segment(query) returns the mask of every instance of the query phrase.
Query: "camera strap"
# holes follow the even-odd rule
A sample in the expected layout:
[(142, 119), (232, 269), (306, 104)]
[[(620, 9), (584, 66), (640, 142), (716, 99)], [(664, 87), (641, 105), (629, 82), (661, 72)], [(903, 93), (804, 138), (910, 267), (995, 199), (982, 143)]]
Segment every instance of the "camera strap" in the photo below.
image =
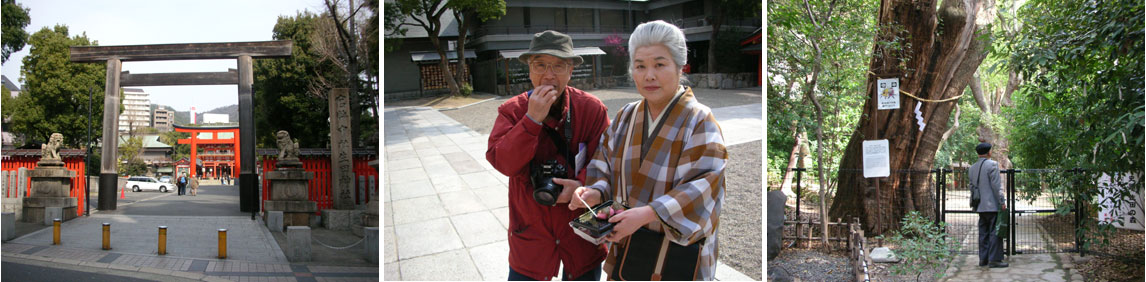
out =
[[(542, 124), (543, 131), (552, 139), (559, 153), (565, 160), (567, 166), (573, 168), (571, 170), (575, 178), (579, 172), (579, 168), (575, 162), (574, 153), (571, 152), (569, 148), (569, 144), (573, 143), (573, 129), (572, 98), (567, 96), (567, 107), (566, 117), (564, 123), (564, 138), (554, 129)], [(532, 90), (527, 92), (527, 96), (532, 95)], [(567, 92), (563, 94), (566, 96), (571, 94)]]

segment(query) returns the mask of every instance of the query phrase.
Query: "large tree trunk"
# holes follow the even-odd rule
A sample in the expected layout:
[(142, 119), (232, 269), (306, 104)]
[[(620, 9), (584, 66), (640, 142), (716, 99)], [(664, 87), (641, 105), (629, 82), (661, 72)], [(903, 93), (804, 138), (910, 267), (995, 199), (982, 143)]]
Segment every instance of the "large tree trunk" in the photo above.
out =
[[(950, 114), (957, 101), (939, 102), (924, 102), (921, 109), (926, 127), (921, 131), (916, 122), (915, 107), (920, 101), (901, 94), (900, 109), (879, 111), (873, 120), (874, 102), (871, 98), (865, 104), (859, 127), (852, 135), (840, 164), (838, 175), (839, 185), (830, 212), (832, 218), (860, 217), (865, 229), (874, 236), (897, 227), (901, 218), (909, 211), (920, 211), (925, 215), (933, 215), (933, 191), (930, 186), (932, 176), (927, 173), (899, 173), (900, 170), (930, 171), (943, 133), (947, 130)], [(888, 44), (875, 43), (870, 69), (865, 95), (876, 92), (876, 79), (899, 77), (901, 91), (913, 94), (921, 98), (934, 100), (950, 98), (961, 94), (985, 56), (982, 44), (976, 37), (976, 32), (994, 20), (994, 3), (990, 0), (943, 1), (942, 7), (937, 10), (935, 1), (882, 0), (879, 13), (880, 31), (875, 39), (881, 42), (890, 42), (900, 38), (901, 49), (890, 49)], [(864, 178), (862, 172), (855, 170), (863, 167), (862, 141), (887, 139), (890, 146), (889, 157), (892, 174), (884, 178)]]
[(711, 37), (708, 43), (707, 62), (707, 73), (717, 73), (717, 61), (716, 49), (718, 45), (717, 38), (724, 19), (722, 9), (718, 3), (716, 8), (714, 6), (711, 24), (712, 28)]
[[(1013, 106), (1010, 98), (1012, 94), (1018, 87), (1022, 79), (1020, 75), (1010, 71), (1007, 84), (1004, 88), (997, 89), (994, 91), (984, 91), (979, 76), (975, 77), (971, 84), (972, 93), (980, 110), (985, 116), (992, 117), (999, 114), (1003, 106)], [(992, 144), (991, 157), (999, 163), (1000, 169), (1007, 169), (1014, 168), (1009, 158), (1009, 141), (1004, 134), (998, 132), (988, 124), (981, 123), (977, 129), (980, 141)], [(994, 93), (988, 97), (987, 93)]]

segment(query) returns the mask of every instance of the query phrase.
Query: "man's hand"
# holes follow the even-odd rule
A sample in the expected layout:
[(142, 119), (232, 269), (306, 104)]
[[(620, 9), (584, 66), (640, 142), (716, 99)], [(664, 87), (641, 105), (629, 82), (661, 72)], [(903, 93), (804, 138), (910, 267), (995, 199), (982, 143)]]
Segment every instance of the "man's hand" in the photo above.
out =
[(573, 196), (574, 192), (581, 184), (579, 181), (570, 179), (554, 178), (552, 179), (555, 184), (562, 185), (563, 187), (562, 191), (557, 198), (556, 203), (569, 203)]
[(574, 192), (574, 197), (578, 197), (584, 201), (584, 203), (581, 201), (574, 201), (570, 200), (569, 209), (574, 210), (581, 208), (590, 208), (584, 205), (587, 204), (594, 206), (601, 204), (601, 196), (598, 190), (585, 187), (577, 187)]
[(629, 236), (639, 228), (657, 219), (657, 215), (650, 206), (643, 206), (637, 208), (626, 210), (611, 217), (608, 222), (617, 223), (613, 228), (613, 232), (606, 236), (606, 240), (616, 243)]
[(535, 121), (540, 122), (544, 122), (544, 120), (548, 115), (550, 109), (560, 94), (553, 85), (541, 85), (534, 89), (529, 99), (527, 115)]

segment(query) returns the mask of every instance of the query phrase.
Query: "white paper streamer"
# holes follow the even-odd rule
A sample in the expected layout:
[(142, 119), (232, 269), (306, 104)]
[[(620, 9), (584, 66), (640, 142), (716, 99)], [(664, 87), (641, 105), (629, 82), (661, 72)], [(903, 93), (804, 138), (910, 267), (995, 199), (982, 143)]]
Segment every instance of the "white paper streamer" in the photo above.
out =
[(923, 131), (926, 125), (923, 120), (922, 113), (920, 110), (922, 103), (917, 103), (917, 106), (916, 106), (914, 111), (916, 115), (917, 121), (918, 126), (919, 124), (919, 131)]

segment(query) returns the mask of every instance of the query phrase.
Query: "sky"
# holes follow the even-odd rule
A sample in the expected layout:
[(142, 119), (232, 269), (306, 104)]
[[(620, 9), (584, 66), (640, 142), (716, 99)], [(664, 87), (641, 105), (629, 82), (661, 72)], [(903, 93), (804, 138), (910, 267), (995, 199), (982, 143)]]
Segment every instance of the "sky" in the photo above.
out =
[[(262, 41), (272, 40), (272, 30), (279, 16), (293, 16), (304, 10), (316, 13), (323, 10), (322, 0), (271, 0), (250, 1), (246, 0), (156, 1), (133, 0), (127, 1), (103, 1), (15, 0), (18, 4), (30, 9), (30, 24), (24, 29), (31, 35), (45, 27), (50, 28), (58, 24), (69, 26), (69, 36), (86, 33), (89, 39), (97, 41), (100, 46), (187, 43)], [(193, 106), (200, 112), (237, 103), (237, 85), (217, 85), (213, 86), (176, 86), (138, 87), (150, 94), (151, 103), (173, 107), (176, 111), (187, 111)], [(221, 72), (237, 66), (235, 60), (199, 60), (192, 61), (123, 62), (123, 70), (134, 73)], [(2, 68), (2, 74), (18, 85), (24, 85), (20, 73), (21, 64), (31, 47), (26, 45), (21, 51), (12, 54)]]

